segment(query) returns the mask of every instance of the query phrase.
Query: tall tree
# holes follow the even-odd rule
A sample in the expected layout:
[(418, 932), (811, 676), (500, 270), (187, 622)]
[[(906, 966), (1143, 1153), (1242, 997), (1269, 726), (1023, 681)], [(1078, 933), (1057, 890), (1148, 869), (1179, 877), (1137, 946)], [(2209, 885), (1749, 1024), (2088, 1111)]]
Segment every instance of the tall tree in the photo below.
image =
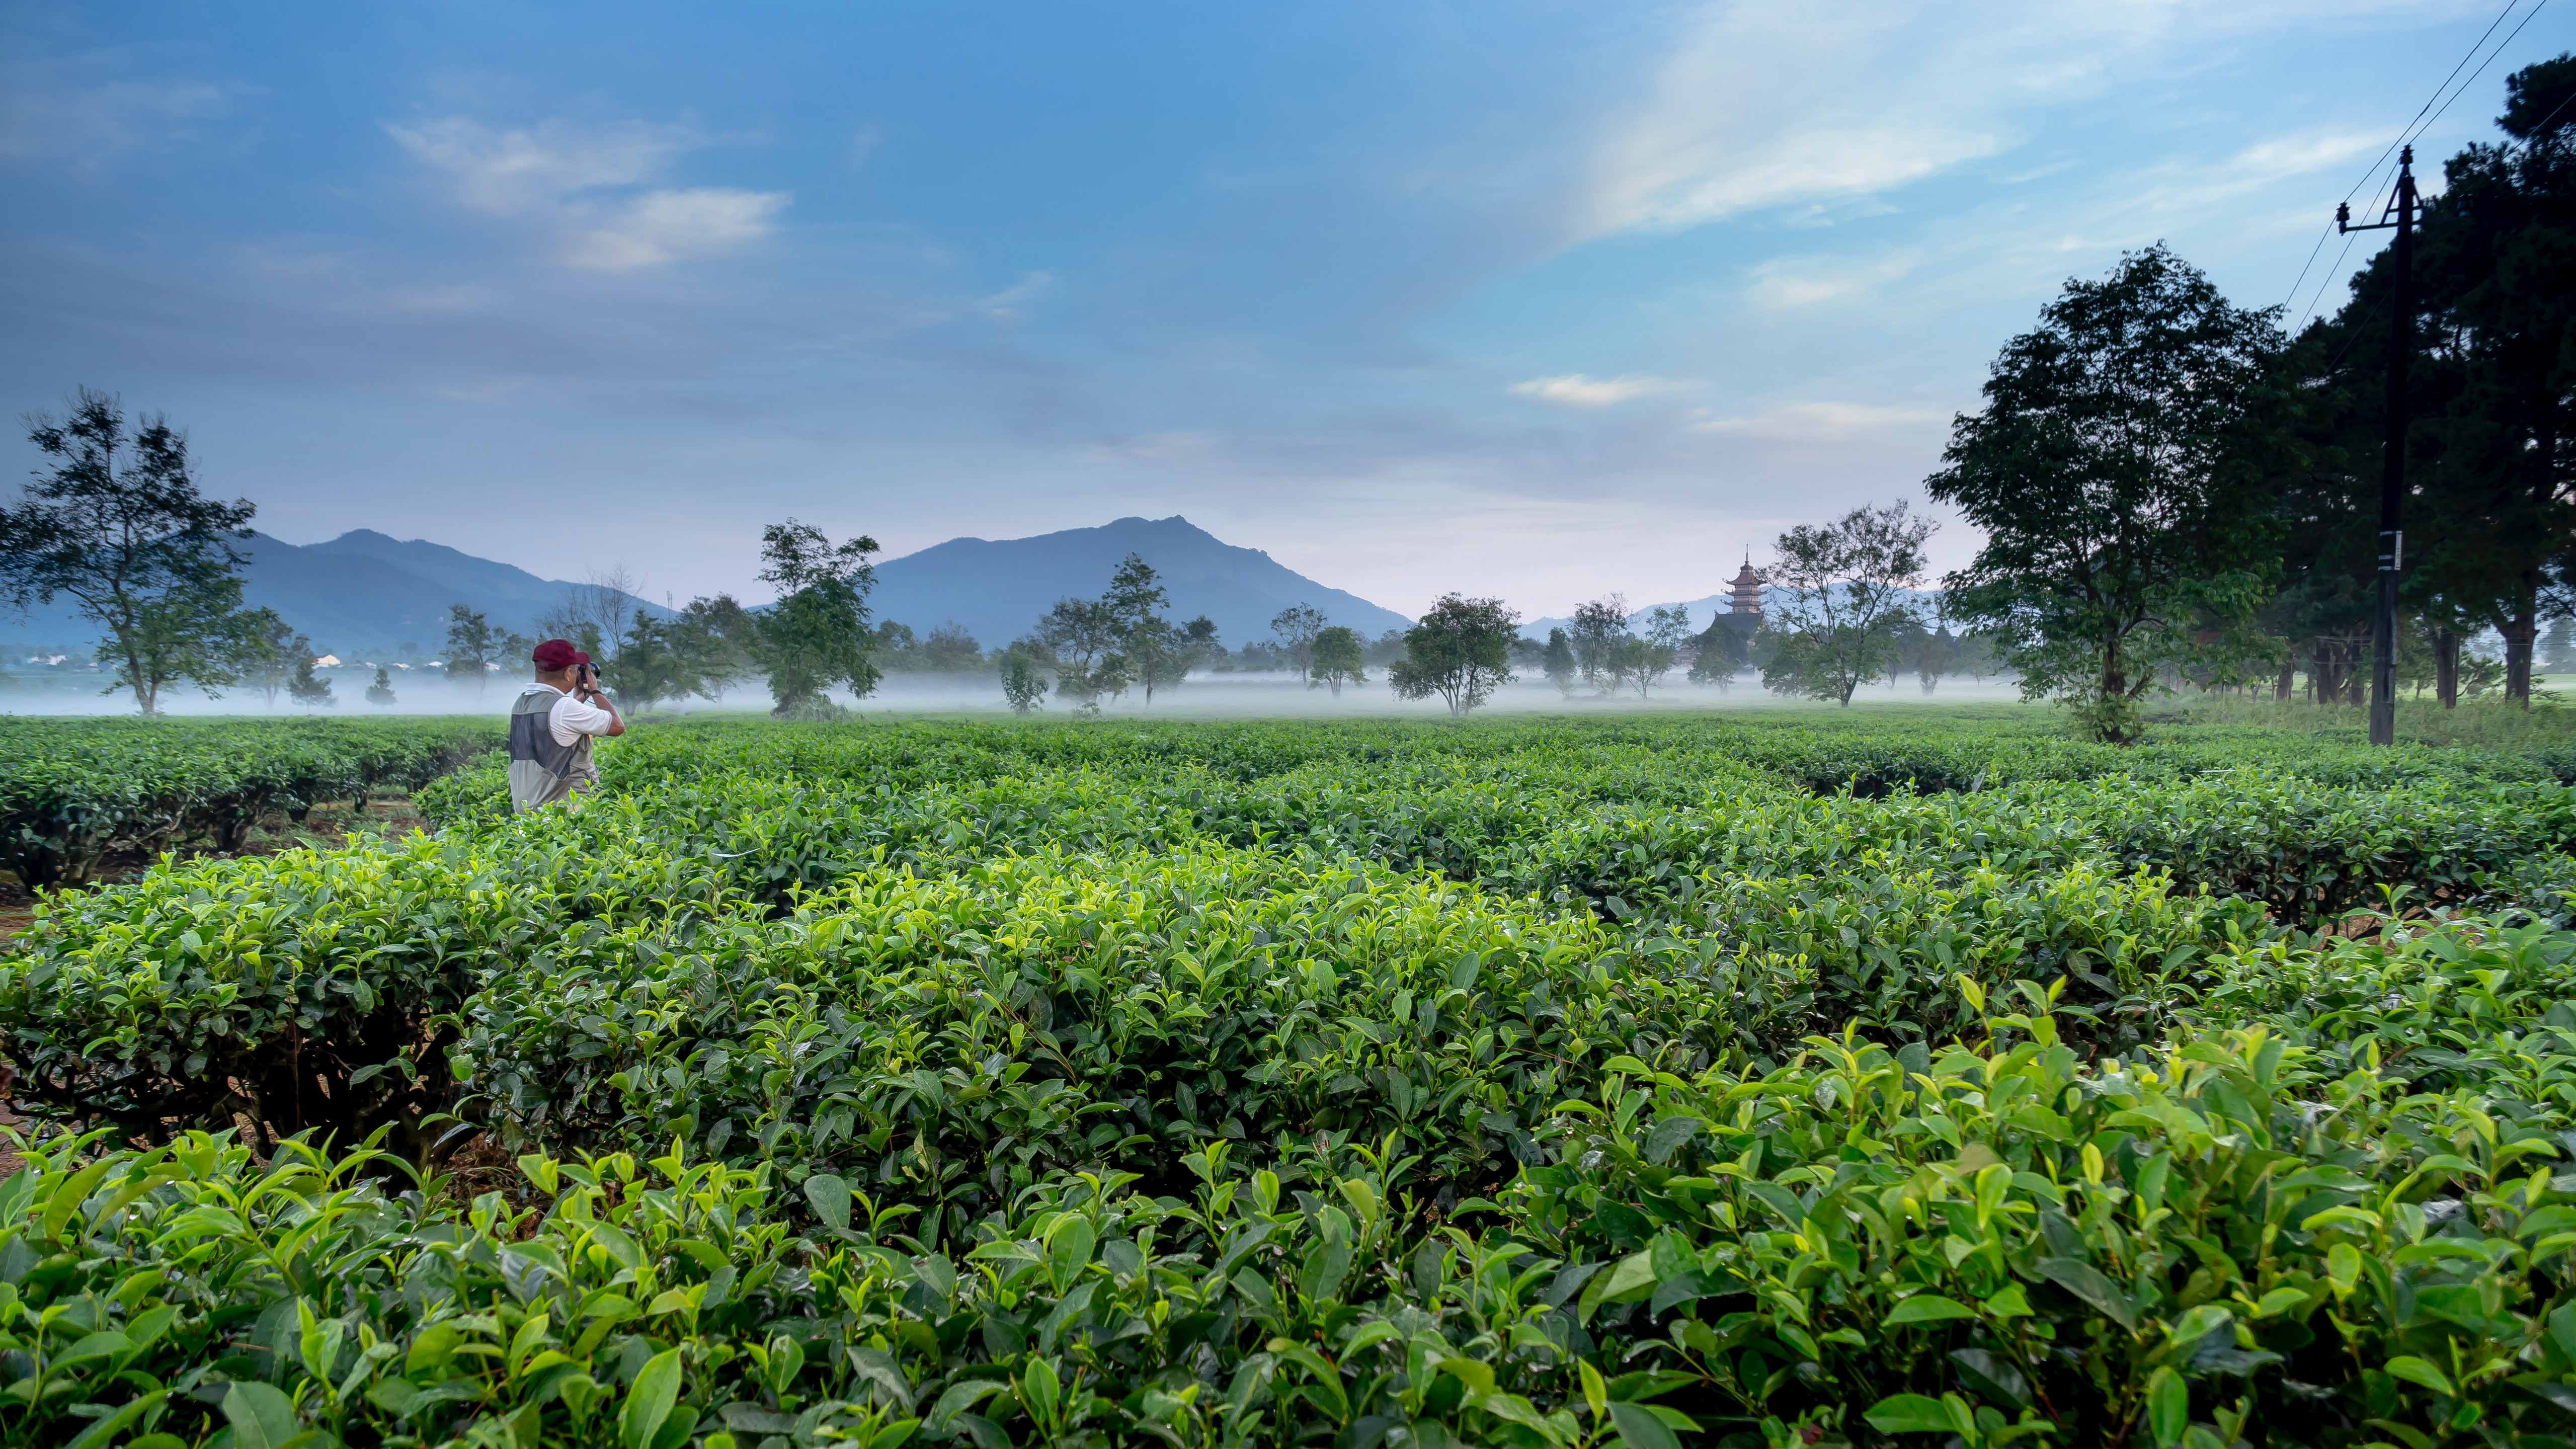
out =
[(2288, 419), (2271, 368), (2282, 341), (2274, 310), (2236, 309), (2202, 274), (2161, 245), (2127, 255), (2103, 281), (2071, 280), (2034, 330), (2008, 342), (1984, 388), (1985, 411), (1960, 417), (1928, 493), (1956, 507), (1987, 536), (1977, 557), (1949, 580), (1951, 616), (1989, 633), (2020, 676), (2024, 697), (2061, 700), (2096, 739), (2132, 742), (2140, 731), (2140, 702), (2165, 673), (2218, 666), (2262, 648), (2254, 626), (2278, 554), (2263, 487)]
[[(2473, 144), (2447, 162), (2445, 192), (2427, 207), (2420, 246), (2418, 335), (2448, 364), (2457, 384), (2434, 401), (2430, 445), (2459, 478), (2445, 493), (2462, 492), (2488, 525), (2481, 531), (2497, 626), (2505, 642), (2504, 691), (2528, 707), (2534, 646), (2542, 622), (2576, 610), (2576, 246), (2576, 55), (2563, 55), (2519, 70), (2507, 79), (2507, 110), (2497, 119), (2510, 144)], [(2375, 301), (2391, 279), (2363, 281)]]
[(1687, 678), (1695, 684), (1714, 684), (1724, 692), (1749, 659), (1749, 642), (1743, 632), (1722, 614), (1712, 620), (1708, 627), (1693, 637), (1693, 659)]
[(867, 559), (879, 550), (874, 538), (860, 535), (835, 547), (820, 530), (792, 519), (764, 528), (760, 579), (780, 589), (780, 598), (759, 621), (760, 646), (774, 702), (772, 714), (784, 718), (828, 718), (838, 713), (827, 691), (844, 684), (860, 699), (872, 693), (881, 676), (871, 661), (868, 597), (874, 576)]
[(298, 655), (309, 657), (312, 652), (308, 641), (272, 610), (265, 607), (251, 610), (242, 636), (245, 642), (243, 665), (245, 682), (262, 692), (265, 706), (273, 709), (277, 697), (292, 677)]
[(1364, 645), (1356, 631), (1348, 626), (1327, 626), (1318, 630), (1313, 640), (1311, 662), (1314, 680), (1330, 689), (1337, 700), (1344, 684), (1360, 684), (1366, 682)]
[(1403, 635), (1406, 655), (1389, 669), (1389, 682), (1400, 699), (1442, 698), (1453, 718), (1462, 717), (1487, 700), (1498, 686), (1511, 682), (1509, 651), (1517, 632), (1518, 613), (1494, 598), (1468, 599), (1451, 593), (1442, 597), (1420, 621)]
[(1675, 666), (1682, 649), (1692, 638), (1687, 605), (1659, 605), (1650, 610), (1645, 634), (1634, 652), (1633, 680), (1642, 698), (1646, 697), (1650, 688)]
[(97, 654), (115, 667), (117, 679), (104, 693), (130, 690), (143, 715), (156, 715), (163, 690), (183, 680), (210, 694), (237, 680), (259, 623), (242, 610), (239, 566), (248, 559), (232, 543), (250, 538), (255, 506), (243, 498), (227, 503), (202, 496), (190, 470), (186, 437), (159, 415), (141, 417), (130, 439), (120, 401), (82, 387), (67, 415), (33, 414), (27, 418), (29, 440), (54, 463), (36, 473), (16, 506), (0, 507), (0, 589), (20, 610), (67, 595), (79, 614), (105, 629)]
[(611, 664), (602, 669), (602, 681), (634, 711), (648, 710), (659, 702), (693, 696), (714, 700), (751, 669), (756, 651), (757, 621), (728, 595), (695, 599), (674, 614), (659, 618), (636, 610)]
[(494, 628), (485, 615), (460, 602), (451, 605), (445, 641), (445, 668), (449, 680), (472, 679), (480, 697), (496, 664), (503, 662), (501, 651), (508, 636), (506, 631)]
[(1040, 709), (1049, 686), (1044, 674), (1029, 656), (1014, 648), (1001, 653), (999, 667), (1006, 702), (1016, 715), (1026, 716)]
[(1124, 661), (1118, 655), (1117, 623), (1103, 601), (1072, 598), (1060, 599), (1040, 621), (1035, 635), (1056, 663), (1056, 697), (1079, 708), (1094, 710), (1102, 693), (1114, 695), (1124, 689)]
[(393, 706), (397, 701), (396, 692), (392, 686), (388, 666), (378, 665), (372, 682), (364, 694), (368, 703), (380, 706)]
[(921, 645), (924, 666), (935, 673), (964, 673), (980, 668), (984, 662), (982, 646), (963, 626), (953, 621), (948, 621), (933, 629)]
[(315, 673), (316, 658), (309, 641), (299, 634), (296, 638), (298, 649), (286, 687), (291, 701), (306, 708), (336, 707), (332, 681)]
[(1570, 700), (1580, 667), (1566, 629), (1552, 627), (1541, 656), (1541, 667), (1545, 677), (1559, 688), (1562, 697)]
[(1282, 651), (1292, 662), (1304, 682), (1311, 688), (1320, 683), (1316, 675), (1314, 648), (1317, 635), (1325, 626), (1325, 616), (1312, 606), (1301, 602), (1279, 612), (1269, 623)]
[(1203, 616), (1177, 628), (1161, 613), (1169, 598), (1156, 570), (1139, 555), (1130, 553), (1122, 560), (1101, 603), (1110, 620), (1128, 676), (1144, 687), (1146, 704), (1150, 705), (1156, 693), (1176, 687), (1217, 642), (1215, 624)]
[(1920, 586), (1928, 565), (1922, 547), (1938, 525), (1912, 514), (1904, 500), (1881, 507), (1863, 506), (1826, 525), (1796, 525), (1776, 540), (1777, 561), (1765, 577), (1781, 594), (1768, 622), (1777, 637), (1763, 668), (1764, 685), (1778, 693), (1802, 695), (1848, 705), (1855, 689), (1891, 667), (1896, 655), (1892, 628), (1911, 613), (1906, 593)]
[(1616, 691), (1626, 674), (1629, 610), (1623, 594), (1615, 593), (1578, 605), (1573, 617), (1570, 637), (1581, 678), (1602, 693)]

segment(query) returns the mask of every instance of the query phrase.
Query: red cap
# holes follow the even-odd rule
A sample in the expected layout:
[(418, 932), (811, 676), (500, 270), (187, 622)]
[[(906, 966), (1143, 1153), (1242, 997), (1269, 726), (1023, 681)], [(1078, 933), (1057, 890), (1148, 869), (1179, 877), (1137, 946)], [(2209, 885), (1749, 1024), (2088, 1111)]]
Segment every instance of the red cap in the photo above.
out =
[(532, 654), (532, 660), (540, 668), (551, 672), (590, 662), (590, 656), (585, 652), (575, 648), (569, 641), (558, 638), (547, 640), (536, 646)]

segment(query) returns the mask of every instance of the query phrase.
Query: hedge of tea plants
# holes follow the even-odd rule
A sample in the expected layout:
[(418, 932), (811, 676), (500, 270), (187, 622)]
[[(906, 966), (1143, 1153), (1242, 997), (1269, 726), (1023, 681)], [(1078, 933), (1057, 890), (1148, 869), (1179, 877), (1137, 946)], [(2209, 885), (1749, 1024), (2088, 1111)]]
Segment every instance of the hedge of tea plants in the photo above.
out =
[[(792, 1445), (929, 1443), (1462, 1445), (2555, 1443), (2576, 1427), (2576, 935), (2568, 923), (2576, 808), (2543, 758), (2188, 729), (2125, 753), (2060, 740), (2022, 716), (1903, 732), (1795, 717), (1413, 724), (676, 724), (614, 742), (586, 807), (514, 820), (489, 759), (415, 790), (440, 834), (236, 860), (170, 861), (133, 883), (53, 896), (0, 968), (0, 1032), (35, 1139), (0, 1198), (0, 1438), (29, 1443)], [(469, 1136), (517, 1167), (443, 1175)]]
[(505, 733), (488, 720), (426, 718), (366, 721), (58, 719), (0, 716), (0, 864), (27, 887), (89, 882), (112, 854), (151, 855), (193, 845), (219, 852), (236, 851), (263, 815), (282, 814), (298, 821), (319, 800), (365, 802), (372, 794), (402, 793), (448, 773), (462, 761), (501, 744)]

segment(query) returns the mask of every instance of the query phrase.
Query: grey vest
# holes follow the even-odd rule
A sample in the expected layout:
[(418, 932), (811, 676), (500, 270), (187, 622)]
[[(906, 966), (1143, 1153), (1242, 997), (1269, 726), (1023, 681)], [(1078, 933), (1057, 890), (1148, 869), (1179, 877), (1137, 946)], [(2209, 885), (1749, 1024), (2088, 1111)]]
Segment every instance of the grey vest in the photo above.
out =
[(514, 810), (523, 811), (568, 798), (576, 783), (596, 779), (590, 736), (579, 736), (571, 746), (557, 744), (551, 726), (551, 710), (565, 695), (548, 684), (531, 683), (513, 703), (509, 737), (509, 779)]

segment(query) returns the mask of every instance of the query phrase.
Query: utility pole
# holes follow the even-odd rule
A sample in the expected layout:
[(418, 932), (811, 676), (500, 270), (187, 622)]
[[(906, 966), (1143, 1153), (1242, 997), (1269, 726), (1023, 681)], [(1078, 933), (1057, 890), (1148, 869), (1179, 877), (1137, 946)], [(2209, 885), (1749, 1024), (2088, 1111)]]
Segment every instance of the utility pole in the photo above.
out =
[(2352, 225), (2347, 204), (2337, 205), (2338, 233), (2393, 228), (2392, 267), (2395, 275), (2387, 379), (2386, 428), (2377, 563), (2377, 615), (2375, 624), (2373, 681), (2369, 709), (2369, 736), (2372, 746), (2394, 745), (2398, 583), (2402, 564), (2402, 509), (2407, 419), (2408, 371), (2412, 348), (2411, 254), (2417, 195), (2411, 168), (2411, 145), (2402, 149), (2395, 192), (2380, 224)]

